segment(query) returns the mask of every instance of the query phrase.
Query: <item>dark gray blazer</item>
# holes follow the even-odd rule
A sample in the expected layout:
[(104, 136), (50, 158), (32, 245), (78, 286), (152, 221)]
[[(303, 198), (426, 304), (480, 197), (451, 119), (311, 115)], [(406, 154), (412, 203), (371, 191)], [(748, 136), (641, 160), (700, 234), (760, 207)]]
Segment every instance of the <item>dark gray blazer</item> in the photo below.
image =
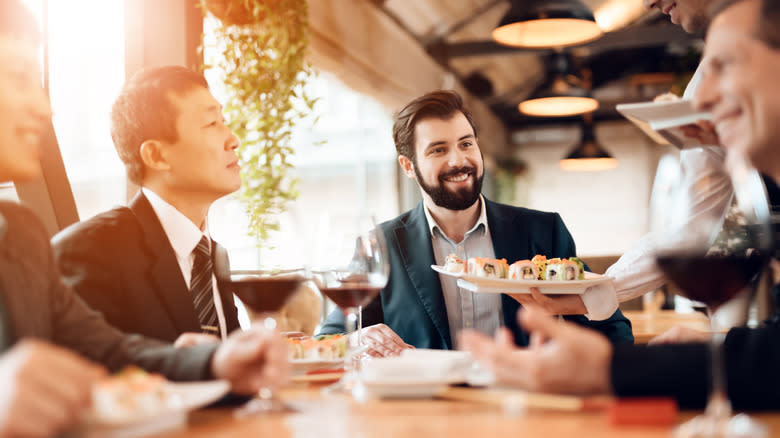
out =
[[(421, 204), (396, 218), (381, 224), (387, 243), (391, 266), (390, 279), (378, 298), (368, 305), (363, 311), (363, 325), (367, 326), (383, 322), (396, 332), (405, 342), (419, 348), (451, 349), (453, 345), (439, 275), (430, 266), (435, 264), (430, 232)], [(506, 258), (510, 262), (531, 258), (538, 253), (550, 257), (570, 257), (576, 255), (574, 241), (558, 214), (538, 211), (486, 201), (486, 214), (496, 258)], [(591, 321), (580, 315), (565, 318), (602, 332), (613, 342), (633, 343), (633, 337), (630, 322), (618, 311), (605, 321)], [(516, 318), (519, 302), (506, 295), (502, 295), (502, 307), (505, 326), (511, 330), (518, 345), (528, 345), (528, 335), (520, 328)], [(344, 331), (344, 320), (341, 311), (337, 310), (328, 317), (320, 333), (335, 333)]]
[(129, 364), (134, 364), (150, 371), (159, 372), (174, 380), (201, 380), (211, 378), (210, 361), (217, 344), (203, 345), (186, 349), (176, 349), (168, 344), (134, 335), (126, 335), (108, 324), (100, 313), (89, 308), (61, 279), (45, 229), (38, 219), (30, 210), (15, 203), (0, 202), (0, 213), (8, 223), (8, 227), (0, 242), (0, 293), (13, 343), (25, 338), (43, 339), (72, 350), (107, 367), (110, 371), (115, 371)]

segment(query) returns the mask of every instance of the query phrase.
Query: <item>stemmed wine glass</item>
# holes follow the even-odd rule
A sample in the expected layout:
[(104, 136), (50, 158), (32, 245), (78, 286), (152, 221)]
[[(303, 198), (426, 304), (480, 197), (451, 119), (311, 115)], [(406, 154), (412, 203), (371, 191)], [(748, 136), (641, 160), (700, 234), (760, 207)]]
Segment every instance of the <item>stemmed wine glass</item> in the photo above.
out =
[[(759, 174), (747, 164), (743, 156), (731, 150), (721, 171), (730, 178), (700, 178), (693, 184), (686, 180), (692, 177), (690, 169), (683, 165), (675, 154), (664, 156), (659, 163), (651, 198), (650, 213), (650, 225), (658, 265), (671, 281), (675, 283), (687, 298), (704, 303), (710, 316), (721, 306), (753, 283), (768, 261), (772, 244), (767, 196)], [(680, 426), (676, 435), (685, 437), (718, 436), (761, 436), (765, 428), (744, 414), (733, 417), (727, 393), (724, 359), (722, 354), (724, 337), (714, 326), (711, 346), (711, 389), (705, 413)], [(727, 193), (729, 179), (734, 190), (733, 198), (717, 195)]]
[[(275, 331), (277, 327), (276, 315), (290, 298), (299, 292), (311, 277), (309, 268), (295, 259), (275, 258), (268, 264), (257, 258), (245, 258), (236, 263), (242, 269), (231, 269), (227, 256), (215, 257), (214, 271), (218, 280), (232, 291), (243, 303), (250, 318), (252, 327), (260, 327), (265, 330)], [(256, 396), (235, 413), (240, 417), (276, 412), (286, 411), (287, 407), (275, 397), (274, 387), (265, 387), (260, 389)], [(299, 251), (300, 244), (290, 244), (294, 251)]]
[(387, 250), (383, 233), (377, 226), (373, 217), (361, 215), (353, 226), (341, 231), (335, 230), (319, 233), (322, 240), (328, 242), (322, 246), (328, 249), (325, 260), (321, 260), (314, 273), (315, 282), (321, 293), (331, 299), (343, 312), (345, 319), (345, 328), (348, 335), (355, 331), (354, 342), (350, 342), (347, 357), (351, 359), (352, 370), (359, 370), (362, 325), (361, 310), (377, 296), (387, 283), (389, 274), (389, 264)]

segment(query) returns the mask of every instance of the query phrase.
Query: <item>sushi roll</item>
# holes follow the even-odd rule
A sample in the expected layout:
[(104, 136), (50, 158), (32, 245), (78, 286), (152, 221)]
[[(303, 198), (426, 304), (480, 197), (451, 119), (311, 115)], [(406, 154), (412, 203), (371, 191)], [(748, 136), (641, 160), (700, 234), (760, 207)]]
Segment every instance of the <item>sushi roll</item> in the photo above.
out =
[(573, 281), (579, 279), (579, 265), (575, 262), (567, 259), (563, 259), (560, 263), (560, 269), (559, 274), (561, 280), (569, 281)]
[(538, 269), (536, 264), (529, 260), (521, 260), (516, 262), (509, 266), (509, 278), (516, 280), (537, 280), (539, 276)]
[(505, 259), (498, 259), (475, 257), (468, 259), (468, 273), (477, 277), (498, 278), (507, 278), (508, 269), (508, 265)]
[(561, 260), (558, 258), (554, 258), (547, 261), (547, 264), (545, 272), (545, 279), (549, 281), (557, 281), (562, 280), (561, 272), (562, 268)]
[(585, 278), (584, 263), (577, 257), (571, 257), (567, 260), (577, 263), (578, 267), (578, 274), (577, 279), (580, 280), (584, 280)]
[(445, 260), (444, 269), (449, 272), (458, 273), (462, 273), (466, 272), (467, 265), (465, 260), (461, 259), (454, 254), (449, 254)]
[(542, 255), (536, 255), (530, 260), (537, 266), (538, 278), (540, 281), (546, 279), (546, 274), (547, 260), (546, 256)]

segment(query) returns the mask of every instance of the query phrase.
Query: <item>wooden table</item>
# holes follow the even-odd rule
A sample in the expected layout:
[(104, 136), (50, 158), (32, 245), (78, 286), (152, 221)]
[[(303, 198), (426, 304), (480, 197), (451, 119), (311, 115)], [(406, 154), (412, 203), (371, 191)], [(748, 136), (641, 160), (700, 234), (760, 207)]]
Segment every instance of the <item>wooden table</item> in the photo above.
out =
[(655, 312), (633, 311), (627, 311), (622, 313), (631, 321), (633, 333), (635, 338), (635, 343), (646, 343), (651, 339), (678, 325), (702, 331), (711, 331), (711, 327), (708, 318), (700, 312), (686, 313), (679, 313), (672, 310), (660, 310)]
[[(262, 416), (246, 419), (235, 419), (230, 409), (222, 408), (202, 410), (191, 414), (188, 428), (158, 436), (168, 438), (308, 437), (366, 438), (377, 437), (429, 438), (436, 437), (458, 438), (463, 437), (491, 438), (496, 437), (558, 437), (599, 438), (670, 437), (670, 426), (611, 426), (604, 411), (567, 412), (531, 409), (523, 415), (511, 415), (503, 412), (500, 406), (462, 401), (440, 400), (397, 400), (375, 401), (359, 404), (346, 395), (322, 395), (319, 387), (284, 390), (282, 396), (297, 412)], [(770, 436), (780, 436), (780, 414), (756, 414), (755, 416), (770, 427)], [(696, 413), (682, 413), (679, 420), (689, 418)]]

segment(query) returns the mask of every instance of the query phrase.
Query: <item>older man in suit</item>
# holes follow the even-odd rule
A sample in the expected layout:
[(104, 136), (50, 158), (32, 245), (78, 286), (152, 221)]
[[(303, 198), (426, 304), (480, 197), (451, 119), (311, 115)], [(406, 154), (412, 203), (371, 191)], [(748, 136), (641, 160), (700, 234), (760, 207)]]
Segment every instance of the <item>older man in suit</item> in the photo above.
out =
[(112, 107), (111, 130), (115, 146), (126, 167), (129, 179), (142, 187), (127, 207), (119, 207), (67, 228), (52, 239), (55, 254), (65, 279), (92, 307), (104, 313), (107, 320), (120, 329), (172, 342), (185, 332), (202, 332), (224, 337), (239, 326), (231, 291), (215, 279), (208, 265), (213, 266), (217, 254), (226, 255), (208, 235), (207, 212), (214, 201), (238, 189), (241, 183), (235, 150), (240, 142), (225, 124), (220, 105), (211, 94), (202, 75), (180, 66), (164, 66), (141, 71), (128, 81)]
[[(506, 295), (472, 293), (457, 286), (455, 279), (437, 274), (430, 268), (432, 264), (443, 265), (448, 254), (453, 253), (461, 257), (490, 257), (505, 258), (511, 262), (541, 254), (551, 257), (570, 257), (576, 255), (574, 242), (559, 215), (494, 203), (480, 195), (484, 170), (474, 122), (458, 94), (452, 91), (434, 91), (412, 101), (397, 115), (394, 127), (394, 139), (403, 171), (420, 185), (423, 200), (417, 207), (381, 225), (390, 251), (391, 277), (382, 294), (364, 309), (363, 320), (367, 326), (363, 337), (374, 355), (394, 354), (409, 346), (451, 350), (456, 332), (467, 327), (491, 334), (502, 325), (510, 328), (518, 345), (527, 345), (528, 335), (518, 326), (515, 316), (519, 306), (518, 300)], [(629, 323), (619, 311), (604, 321), (589, 321), (583, 315), (566, 316), (571, 320), (601, 331), (615, 342), (633, 342)], [(344, 330), (341, 312), (333, 312), (321, 332), (332, 333)]]
[[(91, 309), (61, 280), (44, 227), (31, 211), (16, 203), (0, 201), (0, 437), (45, 437), (56, 436), (78, 420), (90, 403), (92, 384), (108, 371), (115, 371), (131, 363), (176, 380), (227, 379), (236, 393), (251, 394), (266, 386), (282, 383), (288, 371), (286, 345), (276, 334), (263, 330), (236, 332), (220, 344), (213, 343), (178, 349), (171, 345), (136, 335), (127, 335), (108, 324), (100, 314)], [(18, 0), (0, 0), (0, 181), (24, 182), (40, 176), (39, 140), (50, 127), (50, 109), (41, 85), (37, 46), (39, 38), (35, 20)]]
[[(682, 407), (702, 407), (706, 399), (710, 369), (710, 353), (705, 342), (648, 346), (611, 346), (605, 338), (568, 324), (560, 324), (536, 309), (529, 309), (520, 317), (523, 327), (549, 341), (543, 345), (520, 350), (509, 343), (507, 332), (492, 340), (479, 333), (464, 332), (461, 339), (463, 347), (496, 371), (499, 380), (535, 391), (589, 394), (613, 393), (619, 396), (674, 396)], [(698, 109), (710, 111), (718, 134), (726, 148), (742, 150), (757, 169), (776, 179), (780, 177), (780, 150), (777, 146), (780, 130), (780, 88), (776, 85), (780, 71), (780, 0), (723, 0), (715, 3), (714, 18), (709, 28), (702, 66), (704, 73), (695, 101)], [(780, 409), (780, 320), (776, 317), (763, 327), (753, 329), (744, 327), (733, 328), (726, 335), (723, 350), (728, 396), (736, 409)]]

